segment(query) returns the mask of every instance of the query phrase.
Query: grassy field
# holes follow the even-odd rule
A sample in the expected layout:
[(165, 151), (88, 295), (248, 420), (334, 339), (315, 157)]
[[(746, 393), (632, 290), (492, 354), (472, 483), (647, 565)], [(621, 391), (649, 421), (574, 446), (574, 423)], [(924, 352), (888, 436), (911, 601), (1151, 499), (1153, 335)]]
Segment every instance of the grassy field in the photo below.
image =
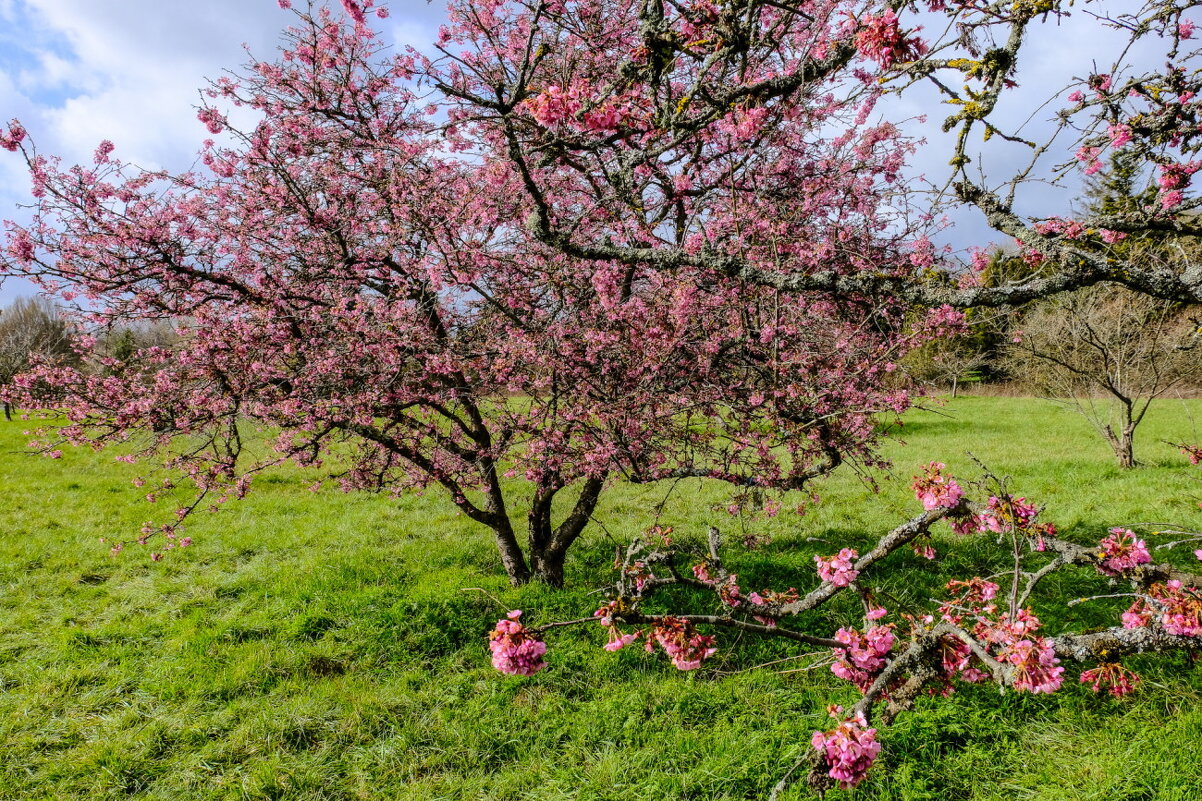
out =
[[(489, 667), (484, 635), (505, 608), (522, 607), (533, 622), (578, 617), (599, 605), (588, 589), (606, 574), (615, 545), (650, 524), (664, 487), (615, 487), (570, 565), (568, 590), (508, 589), (488, 536), (438, 495), (390, 497), (306, 492), (304, 477), (290, 470), (258, 481), (249, 498), (188, 522), (195, 545), (154, 564), (137, 547), (113, 558), (100, 537), (131, 537), (144, 519), (171, 511), (146, 504), (130, 483), (139, 468), (114, 462), (112, 454), (68, 450), (60, 461), (22, 455), (24, 423), (0, 425), (0, 799), (761, 799), (824, 723), (827, 703), (854, 701), (854, 691), (827, 672), (754, 667), (790, 652), (778, 644), (722, 641), (707, 670), (685, 675), (639, 648), (608, 654), (595, 627), (570, 629), (550, 642), (550, 668), (531, 678), (504, 677)], [(771, 536), (768, 546), (732, 555), (744, 588), (814, 585), (812, 554), (860, 546), (916, 511), (908, 481), (919, 465), (939, 458), (960, 476), (973, 473), (966, 449), (1012, 481), (1013, 490), (1048, 507), (1045, 516), (1078, 541), (1096, 541), (1109, 526), (1159, 521), (1202, 527), (1202, 484), (1164, 439), (1199, 439), (1202, 401), (1162, 402), (1141, 430), (1137, 450), (1146, 467), (1124, 474), (1078, 416), (1041, 400), (963, 397), (936, 411), (913, 412), (886, 452), (896, 465), (875, 494), (849, 471), (825, 483), (809, 513), (743, 523), (718, 510), (724, 490), (695, 483), (676, 486), (659, 520), (685, 537), (701, 535), (707, 524)], [(1133, 801), (1202, 799), (1202, 673), (1186, 659), (1132, 661), (1145, 678), (1141, 691), (1125, 702), (1096, 697), (1073, 682), (1052, 698), (969, 688), (945, 700), (928, 700), (882, 735), (886, 750), (868, 782), (841, 797), (860, 799), (1016, 799)], [(893, 563), (914, 568), (872, 578), (900, 604), (924, 602), (948, 578), (992, 570), (992, 550), (944, 538), (936, 564), (898, 553)], [(1105, 623), (1114, 607), (1037, 608), (1052, 628)], [(784, 798), (810, 797), (798, 786)]]

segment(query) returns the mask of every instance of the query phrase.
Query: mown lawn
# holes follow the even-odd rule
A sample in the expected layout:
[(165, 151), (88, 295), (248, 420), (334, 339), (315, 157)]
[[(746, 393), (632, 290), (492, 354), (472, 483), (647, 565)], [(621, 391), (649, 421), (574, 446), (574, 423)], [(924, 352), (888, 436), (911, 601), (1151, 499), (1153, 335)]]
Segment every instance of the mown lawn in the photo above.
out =
[[(307, 478), (288, 470), (259, 481), (248, 498), (188, 521), (195, 546), (154, 563), (136, 546), (114, 558), (99, 538), (131, 537), (144, 519), (168, 517), (173, 505), (147, 505), (130, 483), (140, 468), (113, 461), (113, 454), (68, 450), (60, 461), (22, 455), (24, 422), (0, 423), (0, 799), (738, 799), (763, 797), (824, 723), (827, 703), (854, 701), (854, 691), (826, 671), (756, 666), (792, 653), (781, 645), (723, 637), (709, 669), (685, 675), (639, 648), (607, 654), (599, 628), (568, 629), (550, 641), (550, 668), (531, 678), (503, 677), (489, 667), (484, 635), (505, 608), (520, 607), (533, 622), (582, 616), (599, 605), (590, 588), (606, 575), (616, 545), (651, 523), (665, 487), (616, 487), (570, 566), (569, 589), (507, 588), (488, 536), (435, 493), (397, 498), (306, 491)], [(821, 485), (806, 515), (742, 521), (722, 512), (725, 490), (690, 482), (676, 486), (658, 519), (687, 540), (713, 522), (737, 540), (744, 530), (772, 538), (760, 550), (731, 552), (745, 589), (815, 585), (812, 554), (861, 546), (916, 511), (908, 481), (919, 465), (938, 458), (959, 475), (973, 474), (968, 449), (1077, 540), (1094, 542), (1111, 526), (1160, 521), (1202, 528), (1199, 475), (1163, 439), (1199, 439), (1202, 402), (1163, 402), (1140, 432), (1141, 469), (1123, 474), (1078, 415), (1037, 399), (961, 398), (934, 412), (914, 412), (886, 451), (896, 467), (875, 493), (849, 471)], [(948, 699), (927, 700), (882, 735), (886, 750), (868, 782), (845, 797), (860, 799), (1182, 799), (1202, 799), (1202, 671), (1183, 658), (1132, 662), (1145, 678), (1141, 691), (1125, 702), (1096, 697), (1073, 682), (1050, 699), (970, 687)], [(941, 535), (935, 564), (902, 553), (871, 580), (897, 605), (921, 607), (948, 578), (998, 569), (991, 548)], [(1052, 628), (1106, 623), (1115, 607), (1047, 605), (1036, 609)], [(1066, 598), (1086, 586), (1072, 578), (1053, 586)], [(798, 786), (784, 798), (810, 797)], [(855, 620), (851, 605), (833, 611)]]

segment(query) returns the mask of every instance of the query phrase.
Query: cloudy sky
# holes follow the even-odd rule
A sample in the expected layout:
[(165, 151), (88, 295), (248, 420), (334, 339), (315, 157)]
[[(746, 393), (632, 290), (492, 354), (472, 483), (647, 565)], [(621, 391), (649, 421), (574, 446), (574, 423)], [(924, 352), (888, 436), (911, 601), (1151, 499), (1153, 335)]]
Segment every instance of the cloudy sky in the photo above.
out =
[[(107, 138), (117, 145), (117, 156), (147, 166), (179, 170), (189, 167), (206, 132), (194, 114), (204, 80), (245, 61), (244, 46), (259, 56), (268, 56), (275, 48), (279, 32), (292, 17), (272, 0), (0, 0), (0, 122), (19, 117), (43, 153), (62, 155), (66, 161), (87, 163), (98, 142)], [(1105, 66), (1117, 42), (1100, 35), (1079, 16), (1071, 23), (1041, 32), (1020, 76), (1024, 91), (1014, 99), (1010, 115), (1023, 120), (1073, 75), (1089, 72), (1091, 60)], [(377, 22), (395, 42), (424, 46), (434, 38), (442, 16), (442, 0), (393, 0), (389, 19)], [(931, 96), (907, 99), (904, 116), (930, 112), (931, 123), (919, 132), (933, 139), (933, 146), (915, 161), (915, 169), (937, 175), (945, 168), (948, 152), (939, 142), (938, 124), (945, 113)], [(28, 201), (28, 181), (19, 159), (0, 152), (0, 218), (23, 219), (19, 204)], [(9, 280), (0, 290), (0, 306), (17, 294), (29, 294), (29, 285)], [(968, 218), (959, 235), (962, 240), (989, 239), (983, 227)], [(1026, 132), (1035, 138), (1053, 109), (1036, 112)], [(1020, 155), (999, 148), (990, 157), (1004, 167)], [(1041, 196), (1062, 206), (1067, 196), (1052, 193)]]
[[(208, 135), (195, 116), (199, 89), (211, 78), (246, 61), (244, 46), (261, 58), (275, 51), (280, 30), (293, 18), (273, 0), (0, 0), (0, 122), (20, 118), (41, 152), (60, 155), (69, 163), (88, 163), (97, 144), (105, 138), (115, 142), (118, 156), (145, 166), (184, 169), (191, 165), (202, 140)], [(441, 3), (428, 4), (425, 0), (401, 0), (391, 3), (391, 16), (381, 24), (394, 41), (424, 45), (434, 39), (442, 17)], [(19, 159), (0, 151), (0, 219), (21, 219), (20, 203), (28, 202), (28, 179)], [(0, 288), (0, 304), (31, 291), (27, 284), (10, 281)]]

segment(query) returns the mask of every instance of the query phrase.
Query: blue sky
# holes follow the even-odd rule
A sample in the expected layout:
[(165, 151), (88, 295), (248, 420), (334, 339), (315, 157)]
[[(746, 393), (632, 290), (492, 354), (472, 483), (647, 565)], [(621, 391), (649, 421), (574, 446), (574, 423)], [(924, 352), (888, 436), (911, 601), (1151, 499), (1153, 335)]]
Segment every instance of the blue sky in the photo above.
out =
[[(43, 154), (60, 154), (68, 163), (89, 161), (98, 142), (106, 138), (117, 144), (116, 156), (145, 166), (180, 170), (192, 165), (201, 141), (207, 136), (194, 111), (204, 81), (244, 62), (243, 45), (264, 58), (275, 49), (279, 31), (289, 23), (292, 14), (279, 8), (276, 0), (0, 0), (0, 123), (16, 117), (22, 121)], [(1019, 79), (1023, 89), (1009, 100), (1008, 114), (1022, 120), (1034, 113), (1025, 133), (1035, 139), (1062, 102), (1036, 110), (1074, 75), (1086, 74), (1094, 60), (1103, 68), (1116, 51), (1117, 41), (1086, 27), (1080, 13), (1070, 23), (1038, 32)], [(912, 127), (916, 134), (931, 138), (932, 145), (915, 158), (911, 168), (935, 178), (945, 171), (949, 148), (937, 128), (947, 109), (932, 94), (917, 94), (887, 105), (889, 116), (929, 114), (929, 125)], [(443, 0), (391, 0), (389, 19), (377, 22), (394, 42), (424, 46), (434, 39), (443, 15)], [(0, 151), (0, 219), (21, 219), (20, 203), (28, 202), (28, 180), (19, 159)], [(989, 174), (1000, 174), (1022, 155), (995, 141), (979, 161)], [(1062, 212), (1074, 191), (1040, 188), (1031, 197), (1042, 213)], [(991, 238), (979, 218), (969, 215), (962, 220), (955, 240), (983, 244)], [(0, 287), (0, 305), (31, 290), (28, 284), (10, 280)]]
[[(0, 0), (0, 123), (19, 117), (42, 153), (61, 155), (67, 163), (88, 163), (97, 144), (105, 138), (117, 144), (116, 156), (147, 166), (181, 170), (190, 166), (203, 139), (209, 136), (194, 114), (204, 80), (245, 61), (244, 43), (254, 53), (265, 58), (275, 49), (279, 33), (293, 17), (273, 0)], [(393, 0), (389, 19), (380, 22), (394, 42), (424, 45), (433, 40), (443, 16), (441, 0)], [(19, 158), (0, 151), (0, 219), (23, 219), (19, 204), (28, 202), (28, 179)], [(28, 284), (10, 280), (0, 287), (0, 305), (32, 290)]]

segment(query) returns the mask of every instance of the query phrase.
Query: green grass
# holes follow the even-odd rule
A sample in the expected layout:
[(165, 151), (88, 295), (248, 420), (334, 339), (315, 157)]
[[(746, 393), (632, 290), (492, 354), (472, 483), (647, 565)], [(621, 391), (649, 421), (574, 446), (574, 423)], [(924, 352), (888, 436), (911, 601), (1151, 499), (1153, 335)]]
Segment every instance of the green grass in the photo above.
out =
[[(505, 607), (522, 607), (535, 622), (581, 616), (598, 605), (589, 588), (606, 575), (615, 545), (650, 524), (665, 487), (615, 487), (569, 566), (569, 589), (507, 588), (490, 538), (436, 493), (390, 497), (306, 492), (304, 477), (289, 469), (259, 482), (248, 498), (188, 521), (195, 546), (153, 564), (138, 547), (112, 558), (99, 538), (130, 537), (145, 519), (169, 517), (171, 505), (148, 506), (130, 483), (140, 468), (113, 462), (112, 453), (69, 450), (57, 461), (21, 455), (23, 423), (0, 425), (0, 799), (738, 799), (763, 797), (824, 722), (827, 703), (852, 701), (855, 694), (826, 671), (786, 672), (754, 666), (790, 652), (779, 644), (723, 641), (712, 670), (685, 675), (638, 648), (609, 655), (596, 628), (566, 630), (551, 640), (550, 668), (529, 679), (501, 676), (489, 667), (484, 635)], [(1148, 466), (1125, 474), (1080, 417), (1046, 402), (1025, 399), (961, 398), (934, 412), (914, 412), (886, 453), (897, 466), (875, 493), (848, 471), (823, 484), (807, 514), (743, 522), (721, 512), (724, 490), (695, 482), (677, 485), (659, 518), (685, 538), (699, 536), (709, 524), (771, 536), (767, 547), (732, 553), (744, 587), (814, 585), (812, 554), (863, 545), (916, 510), (908, 484), (918, 465), (938, 458), (959, 475), (973, 473), (966, 449), (1011, 480), (1014, 491), (1047, 506), (1046, 516), (1079, 541), (1096, 540), (1110, 526), (1160, 520), (1202, 526), (1196, 502), (1202, 487), (1164, 439), (1197, 439), (1202, 402), (1163, 402), (1139, 431), (1138, 455)], [(868, 782), (846, 797), (861, 799), (1202, 799), (1202, 764), (1192, 747), (1202, 736), (1202, 674), (1185, 658), (1134, 660), (1146, 682), (1134, 699), (1100, 699), (1075, 684), (1049, 699), (970, 687), (946, 700), (927, 700), (882, 735), (886, 750)], [(997, 558), (989, 547), (938, 537), (940, 558), (933, 566), (905, 552), (893, 561), (910, 569), (872, 577), (899, 605), (922, 605), (946, 578), (990, 570)], [(1051, 627), (1096, 624), (1112, 607), (1039, 608)], [(1057, 586), (1063, 595), (1077, 590), (1072, 578)], [(853, 620), (851, 605), (832, 610)], [(810, 797), (797, 786), (785, 798)]]

